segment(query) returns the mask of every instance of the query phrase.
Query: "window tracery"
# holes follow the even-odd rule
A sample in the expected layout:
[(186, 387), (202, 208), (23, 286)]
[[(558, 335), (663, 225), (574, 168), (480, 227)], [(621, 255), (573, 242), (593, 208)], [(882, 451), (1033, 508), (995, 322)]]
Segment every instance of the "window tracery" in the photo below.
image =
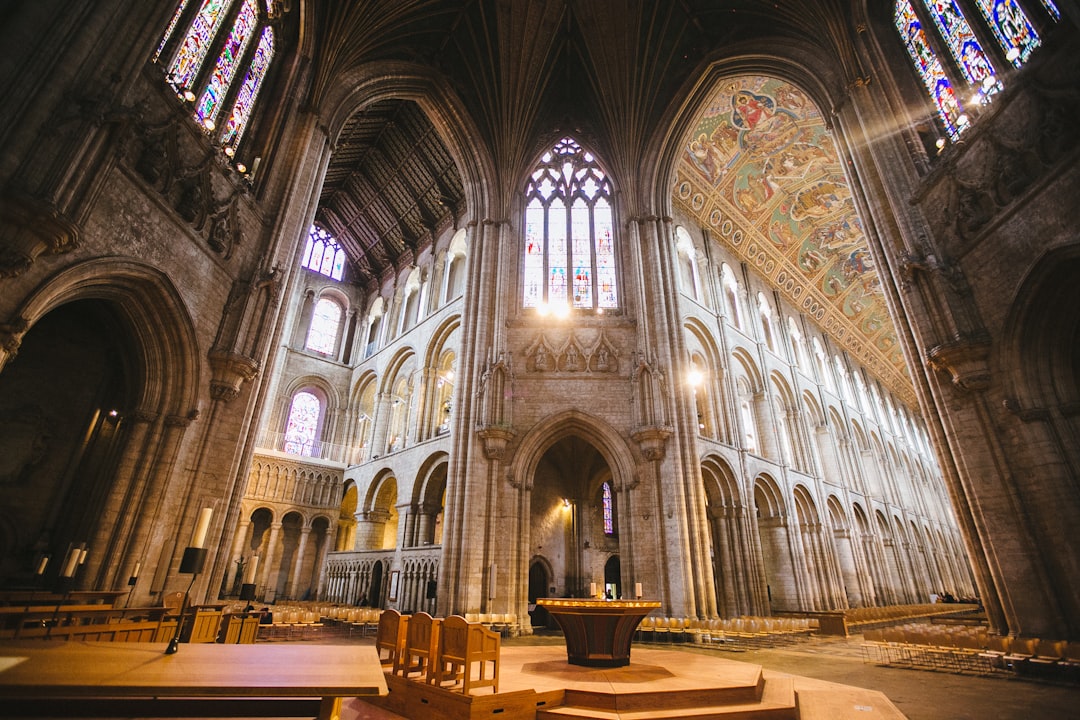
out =
[(611, 184), (591, 153), (586, 152), (570, 137), (559, 141), (552, 150), (544, 154), (538, 167), (532, 174), (525, 191), (526, 206), (524, 227), (523, 306), (529, 308), (576, 309), (601, 311), (618, 307)]
[(302, 258), (302, 266), (338, 281), (342, 280), (346, 257), (345, 252), (330, 233), (320, 226), (313, 224), (309, 231), (308, 238)]

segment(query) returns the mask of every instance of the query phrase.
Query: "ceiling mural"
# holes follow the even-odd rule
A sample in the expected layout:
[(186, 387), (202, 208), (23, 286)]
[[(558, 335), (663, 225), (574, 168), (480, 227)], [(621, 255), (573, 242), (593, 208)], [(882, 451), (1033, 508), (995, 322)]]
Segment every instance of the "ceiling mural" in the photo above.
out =
[(687, 141), (675, 188), (675, 201), (786, 295), (788, 300), (834, 338), (843, 348), (902, 397), (911, 401), (914, 393), (851, 193), (831, 136), (817, 107), (799, 88), (775, 78), (748, 76), (726, 80), (701, 112)]

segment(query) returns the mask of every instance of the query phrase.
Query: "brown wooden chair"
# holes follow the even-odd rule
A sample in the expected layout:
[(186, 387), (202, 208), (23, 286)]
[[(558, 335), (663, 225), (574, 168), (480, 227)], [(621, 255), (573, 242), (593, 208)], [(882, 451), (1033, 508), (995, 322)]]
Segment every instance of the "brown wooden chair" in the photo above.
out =
[[(474, 688), (491, 686), (494, 692), (498, 693), (499, 659), (501, 639), (499, 633), (489, 630), (479, 623), (468, 623), (462, 616), (450, 616), (441, 623), (437, 656), (431, 666), (430, 681), (440, 687), (450, 680), (455, 686), (460, 680), (463, 693), (468, 694)], [(473, 665), (478, 665), (477, 671), (478, 677), (474, 677)], [(491, 675), (487, 674), (487, 663), (491, 663)]]
[[(382, 665), (391, 667), (393, 672), (397, 672), (400, 662), (403, 657), (406, 635), (406, 630), (409, 619), (408, 615), (402, 616), (397, 610), (387, 609), (380, 613), (376, 636), (376, 647)], [(383, 656), (385, 650), (387, 656)]]
[(404, 650), (398, 661), (395, 673), (399, 672), (404, 677), (408, 677), (413, 673), (420, 673), (420, 679), (427, 681), (429, 679), (431, 662), (437, 652), (438, 647), (439, 621), (426, 612), (419, 612), (410, 616), (405, 629), (405, 638)]

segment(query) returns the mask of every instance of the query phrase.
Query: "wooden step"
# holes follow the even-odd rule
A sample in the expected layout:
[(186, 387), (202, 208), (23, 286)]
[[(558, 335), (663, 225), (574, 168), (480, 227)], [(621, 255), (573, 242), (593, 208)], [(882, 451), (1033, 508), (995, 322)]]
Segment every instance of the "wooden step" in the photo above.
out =
[(765, 682), (760, 699), (719, 705), (702, 705), (691, 707), (661, 707), (626, 709), (604, 709), (586, 706), (566, 705), (537, 711), (536, 720), (760, 720), (797, 720), (793, 677), (776, 677)]

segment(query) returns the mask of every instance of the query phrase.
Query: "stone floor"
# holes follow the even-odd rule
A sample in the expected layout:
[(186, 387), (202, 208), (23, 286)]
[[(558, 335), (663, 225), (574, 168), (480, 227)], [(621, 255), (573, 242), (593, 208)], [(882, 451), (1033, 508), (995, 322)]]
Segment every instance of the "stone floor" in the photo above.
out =
[[(682, 652), (719, 654), (728, 659), (759, 664), (767, 670), (881, 691), (911, 720), (1007, 720), (1080, 719), (1080, 686), (1042, 683), (1031, 680), (1008, 677), (984, 677), (878, 666), (864, 661), (860, 635), (846, 639), (832, 638), (815, 639), (780, 648), (732, 652), (676, 644), (665, 647)], [(343, 720), (399, 720), (399, 716), (386, 713), (356, 700), (350, 700), (343, 709)], [(506, 646), (562, 644), (562, 638), (533, 636), (504, 640)], [(372, 642), (371, 638), (355, 642)]]

